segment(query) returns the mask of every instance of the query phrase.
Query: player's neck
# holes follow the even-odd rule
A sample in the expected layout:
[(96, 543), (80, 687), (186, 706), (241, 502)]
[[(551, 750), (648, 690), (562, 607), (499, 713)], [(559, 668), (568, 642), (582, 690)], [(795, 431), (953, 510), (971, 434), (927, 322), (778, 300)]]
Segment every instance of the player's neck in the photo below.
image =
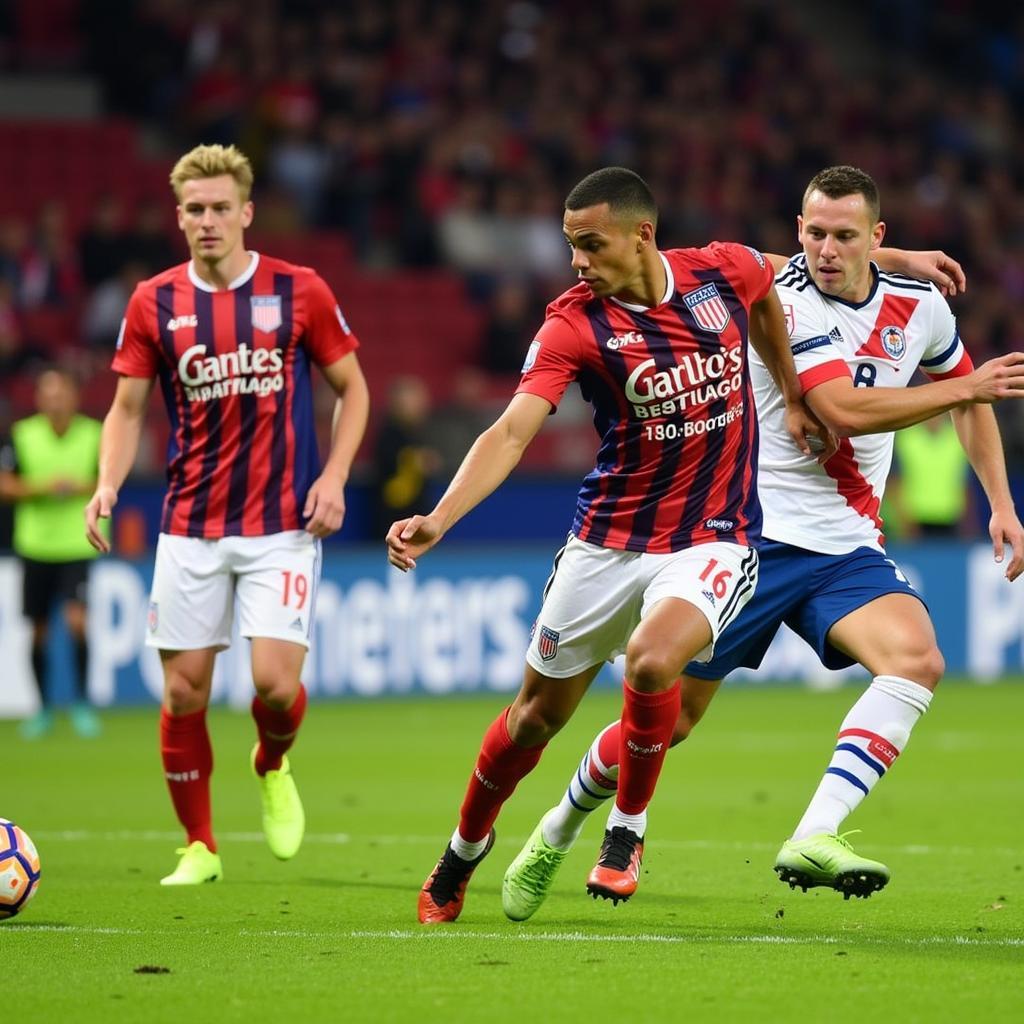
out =
[(848, 295), (842, 297), (853, 304), (859, 304), (868, 299), (874, 287), (875, 281), (875, 273), (873, 265), (869, 262), (856, 280)]
[(657, 249), (653, 249), (645, 256), (640, 275), (628, 287), (617, 293), (615, 297), (625, 303), (651, 308), (663, 304), (668, 284), (667, 272), (664, 263)]
[(204, 282), (217, 290), (225, 290), (247, 270), (253, 257), (244, 246), (240, 245), (217, 261), (208, 261), (192, 256), (192, 267), (197, 277)]

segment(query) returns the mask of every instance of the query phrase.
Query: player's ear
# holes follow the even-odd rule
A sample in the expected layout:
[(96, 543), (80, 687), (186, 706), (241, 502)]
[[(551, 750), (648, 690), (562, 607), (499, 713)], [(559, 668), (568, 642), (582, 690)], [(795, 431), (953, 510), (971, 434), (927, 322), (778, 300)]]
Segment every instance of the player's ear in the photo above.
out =
[(797, 240), (802, 243), (803, 239), (803, 232), (804, 224), (802, 215), (797, 215), (796, 219), (797, 229)]
[(872, 232), (872, 240), (871, 249), (873, 250), (880, 247), (886, 231), (886, 224), (882, 221), (878, 221), (875, 225)]
[(241, 222), (243, 229), (247, 228), (251, 225), (254, 215), (254, 206), (252, 201), (248, 200), (243, 205), (241, 213)]

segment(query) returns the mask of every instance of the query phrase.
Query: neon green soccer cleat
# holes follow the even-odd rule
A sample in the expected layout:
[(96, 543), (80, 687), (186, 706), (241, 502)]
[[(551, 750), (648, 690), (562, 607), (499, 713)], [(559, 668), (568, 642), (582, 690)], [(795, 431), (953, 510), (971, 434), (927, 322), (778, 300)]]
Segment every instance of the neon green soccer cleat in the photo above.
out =
[(509, 919), (517, 921), (527, 920), (538, 910), (546, 898), (556, 875), (568, 851), (561, 851), (549, 845), (543, 835), (543, 817), (525, 845), (506, 870), (502, 886), (502, 904), (504, 912)]
[(282, 860), (290, 859), (298, 852), (304, 836), (305, 824), (304, 810), (292, 775), (288, 758), (284, 756), (280, 769), (268, 771), (263, 777), (256, 774), (254, 765), (258, 744), (253, 749), (251, 757), (254, 772), (260, 785), (260, 792), (262, 804), (262, 827), (269, 847), (274, 856)]
[(220, 855), (210, 851), (203, 841), (197, 840), (175, 852), (180, 855), (180, 860), (174, 872), (160, 880), (160, 885), (167, 886), (199, 885), (204, 883), (220, 881), (224, 875)]
[(856, 855), (844, 836), (854, 833), (848, 832), (840, 835), (823, 833), (813, 835), (800, 840), (786, 840), (777, 856), (774, 868), (781, 881), (788, 883), (793, 888), (829, 887), (843, 893), (845, 899), (855, 896), (866, 898), (886, 885), (890, 878), (890, 871), (884, 864)]

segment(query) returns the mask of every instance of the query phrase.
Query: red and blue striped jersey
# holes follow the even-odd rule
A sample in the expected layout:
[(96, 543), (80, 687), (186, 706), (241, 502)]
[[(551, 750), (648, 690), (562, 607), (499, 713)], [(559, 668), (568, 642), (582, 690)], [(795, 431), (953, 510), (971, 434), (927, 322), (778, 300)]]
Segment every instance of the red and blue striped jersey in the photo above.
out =
[(192, 537), (259, 536), (303, 527), (301, 515), (307, 491), (321, 471), (313, 417), (310, 362), (327, 367), (359, 346), (327, 285), (313, 270), (254, 253), (249, 269), (225, 290), (214, 290), (195, 274), (190, 262), (176, 266), (138, 285), (129, 302), (112, 365), (117, 373), (130, 377), (158, 378), (171, 424), (167, 460), (168, 485), (160, 531)]
[(575, 379), (594, 408), (594, 423), (601, 442), (594, 468), (581, 483), (572, 530), (580, 539), (609, 548), (664, 554), (702, 543), (726, 540), (753, 545), (759, 538), (761, 515), (755, 487), (758, 433), (746, 357), (750, 305), (770, 293), (774, 273), (761, 254), (740, 244), (715, 242), (705, 247), (661, 252), (668, 279), (664, 300), (654, 308), (634, 306), (613, 298), (597, 299), (585, 283), (574, 286), (548, 306), (545, 322), (531, 345), (517, 391), (538, 395), (557, 406), (567, 386)]

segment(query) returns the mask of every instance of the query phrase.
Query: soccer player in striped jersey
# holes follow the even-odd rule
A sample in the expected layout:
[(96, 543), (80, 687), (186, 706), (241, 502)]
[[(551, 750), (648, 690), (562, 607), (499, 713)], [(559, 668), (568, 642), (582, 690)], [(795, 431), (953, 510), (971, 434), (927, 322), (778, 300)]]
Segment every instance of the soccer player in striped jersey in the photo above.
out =
[[(862, 665), (874, 678), (842, 723), (832, 757), (804, 815), (776, 858), (775, 871), (790, 886), (835, 888), (846, 896), (866, 897), (888, 883), (888, 867), (856, 854), (839, 831), (843, 821), (887, 772), (902, 751), (918, 718), (926, 711), (945, 667), (926, 607), (897, 566), (885, 556), (879, 509), (896, 430), (951, 410), (962, 442), (993, 508), (989, 529), (997, 562), (1012, 548), (1005, 575), (1012, 581), (1024, 570), (1024, 533), (1009, 492), (1000, 438), (990, 402), (1024, 396), (1024, 353), (1011, 353), (974, 369), (947, 304), (933, 284), (880, 269), (870, 259), (884, 237), (877, 186), (867, 174), (852, 167), (832, 167), (813, 177), (806, 190), (798, 226), (803, 253), (790, 260), (769, 256), (779, 271), (775, 282), (786, 313), (792, 349), (806, 400), (812, 411), (842, 438), (838, 451), (822, 463), (791, 450), (785, 435), (782, 399), (755, 352), (750, 363), (761, 429), (758, 488), (764, 514), (757, 592), (720, 639), (709, 663), (691, 662), (682, 678), (681, 711), (672, 742), (683, 740), (703, 715), (724, 676), (739, 666), (757, 668), (777, 630), (784, 622), (814, 647), (826, 668)], [(547, 813), (504, 875), (503, 908), (512, 919), (527, 919), (543, 902), (557, 870), (590, 813), (621, 788), (620, 722), (611, 724), (594, 740), (558, 806)], [(907, 389), (918, 366), (935, 382)], [(947, 282), (942, 253), (939, 258), (934, 277)]]
[(547, 741), (568, 719), (602, 664), (624, 650), (627, 664), (621, 744), (622, 786), (589, 887), (594, 896), (627, 900), (636, 888), (644, 840), (644, 818), (679, 711), (678, 674), (691, 659), (710, 657), (718, 634), (748, 600), (756, 582), (760, 514), (753, 482), (758, 440), (746, 360), (748, 331), (787, 397), (787, 414), (794, 443), (809, 454), (805, 431), (822, 429), (803, 410), (772, 270), (759, 252), (731, 242), (662, 252), (655, 245), (656, 205), (643, 179), (625, 168), (603, 168), (579, 182), (566, 199), (563, 229), (580, 282), (553, 302), (529, 351), (517, 392), (498, 421), (478, 438), (433, 512), (395, 522), (386, 537), (391, 564), (407, 571), (460, 518), (502, 483), (573, 380), (591, 401), (600, 444), (595, 467), (582, 483), (570, 537), (557, 558), (532, 635), (522, 690), (487, 730), (451, 842), (420, 892), (418, 912), (422, 923), (452, 921), (460, 914), (468, 877), (493, 844), (493, 822), (517, 783), (535, 766)]
[[(261, 794), (264, 831), (271, 851), (282, 860), (295, 856), (304, 834), (304, 815), (287, 756), (307, 707), (300, 673), (310, 640), (321, 560), (321, 539), (340, 528), (345, 511), (344, 486), (368, 417), (368, 392), (355, 352), (358, 344), (327, 285), (314, 271), (245, 249), (244, 232), (253, 219), (252, 172), (248, 159), (236, 147), (198, 146), (179, 160), (170, 177), (191, 259), (141, 283), (129, 301), (112, 366), (121, 377), (103, 427), (97, 490), (86, 510), (87, 534), (96, 548), (110, 550), (96, 523), (110, 514), (136, 454), (150, 392), (158, 379), (171, 425), (168, 453), (168, 484), (156, 556), (146, 643), (159, 651), (165, 680), (160, 729), (163, 766), (174, 809), (188, 837), (177, 867), (161, 884), (186, 885), (221, 879), (222, 866), (212, 828), (210, 785), (213, 758), (205, 720), (216, 653), (229, 646), (234, 606), (239, 610), (241, 635), (250, 639), (257, 741), (251, 759)], [(311, 364), (316, 364), (338, 398), (330, 452), (320, 469), (312, 409)]]

